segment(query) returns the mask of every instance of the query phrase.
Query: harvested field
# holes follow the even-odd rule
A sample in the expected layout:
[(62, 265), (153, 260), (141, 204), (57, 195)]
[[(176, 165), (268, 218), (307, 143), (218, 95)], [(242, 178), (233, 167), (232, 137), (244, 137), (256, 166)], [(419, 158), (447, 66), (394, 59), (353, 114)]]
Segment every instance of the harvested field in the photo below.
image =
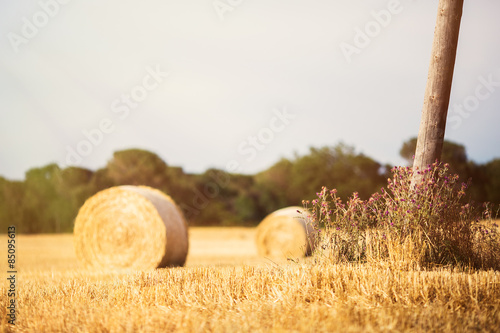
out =
[[(496, 332), (500, 330), (500, 272), (462, 272), (445, 269), (433, 271), (398, 271), (382, 265), (374, 266), (351, 264), (314, 266), (311, 258), (278, 262), (258, 257), (255, 242), (255, 229), (243, 228), (190, 228), (190, 250), (185, 267), (115, 273), (85, 269), (77, 262), (71, 235), (18, 235), (17, 318), (15, 328), (5, 322), (7, 298), (2, 296), (0, 303), (0, 331), (41, 332), (158, 332), (165, 331), (200, 332), (276, 332), (288, 331), (309, 332), (426, 332), (430, 331), (451, 332), (467, 332), (471, 331)], [(0, 244), (6, 244), (6, 235), (0, 235)], [(5, 260), (1, 260), (1, 270), (6, 274)], [(2, 284), (0, 292), (5, 296), (7, 285)]]

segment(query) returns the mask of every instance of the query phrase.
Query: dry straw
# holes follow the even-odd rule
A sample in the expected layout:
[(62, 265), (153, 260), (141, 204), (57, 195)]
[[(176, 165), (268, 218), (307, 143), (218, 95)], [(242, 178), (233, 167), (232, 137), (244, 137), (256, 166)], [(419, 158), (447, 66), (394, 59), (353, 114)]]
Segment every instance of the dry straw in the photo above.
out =
[(81, 208), (75, 221), (74, 236), (76, 253), (81, 262), (87, 267), (91, 268), (118, 269), (151, 269), (170, 266), (184, 266), (188, 250), (188, 240), (187, 225), (181, 211), (172, 199), (159, 190), (144, 186), (117, 186), (99, 192), (87, 200)]
[(307, 222), (305, 217), (308, 213), (303, 207), (293, 206), (278, 210), (270, 214), (258, 225), (256, 236), (257, 247), (259, 255), (274, 258), (296, 258), (311, 254), (314, 250), (317, 236), (317, 232), (313, 226)]

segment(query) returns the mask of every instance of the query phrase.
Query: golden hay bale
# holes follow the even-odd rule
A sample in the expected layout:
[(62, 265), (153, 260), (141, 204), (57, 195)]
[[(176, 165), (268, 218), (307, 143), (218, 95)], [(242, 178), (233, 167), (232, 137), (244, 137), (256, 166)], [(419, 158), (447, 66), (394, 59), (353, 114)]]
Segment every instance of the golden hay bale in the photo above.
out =
[(314, 250), (317, 236), (317, 232), (313, 226), (306, 221), (305, 217), (308, 213), (303, 207), (293, 206), (278, 210), (270, 214), (258, 225), (256, 233), (256, 240), (259, 255), (267, 257), (279, 258), (300, 257), (311, 254)]
[(188, 239), (187, 226), (183, 214), (172, 199), (159, 190), (144, 186), (117, 186), (99, 192), (87, 200), (80, 209), (75, 222), (74, 233), (75, 248), (77, 256), (86, 267), (113, 269), (150, 269), (171, 266), (184, 266), (188, 250)]

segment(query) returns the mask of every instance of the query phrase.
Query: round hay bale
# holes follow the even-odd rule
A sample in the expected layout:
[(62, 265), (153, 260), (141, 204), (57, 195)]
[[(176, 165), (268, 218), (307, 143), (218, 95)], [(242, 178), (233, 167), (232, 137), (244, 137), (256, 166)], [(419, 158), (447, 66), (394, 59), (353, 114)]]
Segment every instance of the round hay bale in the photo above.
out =
[(183, 266), (187, 257), (188, 247), (188, 239), (187, 224), (181, 211), (172, 199), (159, 190), (144, 186), (117, 186), (99, 192), (87, 200), (80, 209), (75, 222), (74, 233), (75, 250), (78, 258), (86, 267), (93, 268), (116, 269), (151, 269), (170, 266)]
[(317, 232), (313, 226), (307, 222), (302, 213), (309, 214), (304, 208), (297, 206), (293, 206), (277, 210), (269, 215), (257, 226), (256, 237), (257, 247), (259, 255), (267, 257), (278, 258), (300, 257), (309, 255), (314, 251), (316, 240)]

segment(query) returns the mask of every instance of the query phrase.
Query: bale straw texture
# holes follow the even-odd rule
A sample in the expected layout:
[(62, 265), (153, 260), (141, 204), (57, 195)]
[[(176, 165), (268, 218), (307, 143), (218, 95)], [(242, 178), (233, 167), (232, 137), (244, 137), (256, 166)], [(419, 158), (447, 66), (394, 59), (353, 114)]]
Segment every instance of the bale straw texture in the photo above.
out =
[(170, 266), (184, 266), (188, 250), (188, 238), (187, 225), (182, 213), (173, 200), (161, 191), (145, 186), (117, 186), (99, 192), (87, 200), (81, 208), (75, 221), (74, 234), (75, 249), (77, 256), (84, 265), (89, 268), (118, 269), (151, 269)]
[(307, 214), (303, 207), (293, 206), (278, 210), (268, 215), (257, 227), (256, 238), (258, 253), (262, 256), (274, 258), (294, 258), (310, 255), (314, 250), (316, 241), (317, 233), (313, 226), (305, 220), (303, 213)]

